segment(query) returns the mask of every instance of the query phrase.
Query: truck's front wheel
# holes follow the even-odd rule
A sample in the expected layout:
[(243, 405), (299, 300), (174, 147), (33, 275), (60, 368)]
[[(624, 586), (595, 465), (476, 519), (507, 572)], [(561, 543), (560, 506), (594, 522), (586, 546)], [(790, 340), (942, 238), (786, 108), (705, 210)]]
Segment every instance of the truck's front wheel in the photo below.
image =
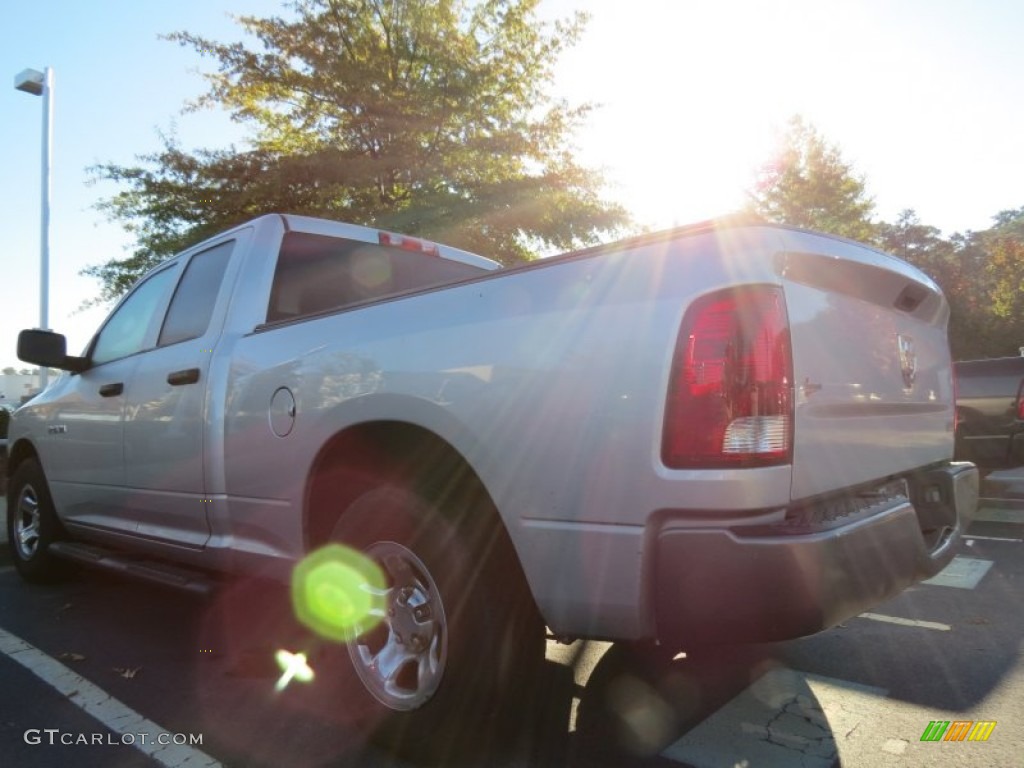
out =
[(385, 485), (364, 493), (343, 514), (334, 529), (332, 539), (365, 552), (382, 568), (386, 583), (383, 620), (376, 628), (347, 644), (349, 668), (339, 672), (379, 742), (412, 760), (431, 763), (445, 756), (489, 751), (507, 738), (510, 722), (508, 707), (531, 688), (543, 657), (543, 626), (519, 574), (510, 565), (507, 542), (494, 529), (495, 521), (479, 509), (448, 510), (399, 485)]
[(52, 556), (48, 551), (49, 545), (63, 536), (63, 530), (56, 515), (46, 480), (41, 467), (33, 458), (21, 463), (10, 480), (8, 488), (7, 530), (9, 545), (14, 564), (21, 577), (30, 582), (42, 583), (58, 581), (67, 576), (71, 570), (71, 565)]

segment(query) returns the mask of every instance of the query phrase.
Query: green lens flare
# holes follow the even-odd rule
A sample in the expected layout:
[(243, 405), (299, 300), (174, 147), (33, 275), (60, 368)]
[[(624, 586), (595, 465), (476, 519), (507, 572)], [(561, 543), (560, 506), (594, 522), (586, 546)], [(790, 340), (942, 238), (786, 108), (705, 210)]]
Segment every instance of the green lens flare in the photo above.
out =
[(340, 642), (347, 642), (366, 632), (378, 623), (384, 614), (385, 579), (381, 570), (374, 561), (356, 550), (337, 544), (329, 544), (311, 553), (297, 564), (292, 575), (292, 602), (297, 618), (319, 635)]

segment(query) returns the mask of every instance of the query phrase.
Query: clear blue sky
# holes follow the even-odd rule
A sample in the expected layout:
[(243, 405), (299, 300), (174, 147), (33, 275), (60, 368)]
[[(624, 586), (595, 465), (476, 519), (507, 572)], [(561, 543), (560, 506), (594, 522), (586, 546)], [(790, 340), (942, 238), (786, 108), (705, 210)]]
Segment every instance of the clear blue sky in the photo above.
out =
[[(555, 18), (581, 6), (593, 15), (581, 43), (560, 62), (556, 90), (567, 99), (602, 103), (576, 142), (584, 162), (606, 169), (612, 195), (632, 210), (639, 224), (657, 227), (696, 220), (739, 208), (755, 167), (771, 152), (774, 131), (793, 113), (803, 113), (865, 176), (881, 217), (891, 219), (903, 208), (916, 208), (924, 221), (949, 232), (986, 228), (997, 211), (1024, 206), (1024, 45), (1024, 4), (995, 0), (860, 0), (630, 0), (542, 0), (542, 13)], [(0, 269), (0, 366), (24, 367), (13, 355), (17, 330), (38, 324), (39, 169), (41, 100), (13, 90), (13, 77), (24, 68), (52, 66), (56, 71), (51, 253), (50, 327), (68, 334), (73, 353), (83, 347), (105, 312), (74, 313), (81, 303), (97, 294), (96, 282), (77, 275), (82, 268), (122, 254), (131, 238), (91, 207), (114, 188), (86, 185), (86, 166), (102, 161), (126, 162), (159, 146), (157, 132), (175, 124), (185, 146), (222, 147), (245, 135), (219, 113), (180, 116), (182, 104), (205, 90), (197, 70), (213, 67), (194, 53), (158, 39), (159, 34), (184, 29), (220, 40), (242, 39), (229, 14), (288, 13), (277, 0), (179, 0), (171, 4), (136, 0), (37, 0), (5, 4), (0, 19), (0, 217), (6, 241)]]

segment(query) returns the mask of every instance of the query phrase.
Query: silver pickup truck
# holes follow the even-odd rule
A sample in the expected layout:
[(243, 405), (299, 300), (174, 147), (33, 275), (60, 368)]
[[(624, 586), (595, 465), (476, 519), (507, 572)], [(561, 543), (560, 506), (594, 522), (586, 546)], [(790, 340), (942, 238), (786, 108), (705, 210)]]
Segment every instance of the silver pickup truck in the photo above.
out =
[[(25, 330), (19, 339), (20, 359), (68, 372), (14, 416), (10, 432), (9, 537), (15, 565), (27, 581), (49, 581), (81, 562), (199, 590), (212, 575), (262, 574), (288, 583), (311, 554), (334, 541), (379, 566), (380, 584), (367, 576), (356, 590), (377, 600), (334, 648), (340, 697), (413, 755), (451, 746), (455, 729), (478, 735), (500, 701), (528, 685), (525, 673), (543, 657), (544, 634), (657, 643), (677, 650), (698, 644), (795, 638), (831, 627), (944, 568), (977, 502), (978, 472), (970, 463), (954, 463), (954, 398), (945, 300), (935, 283), (907, 263), (849, 241), (784, 227), (722, 221), (647, 235), (506, 270), (472, 254), (386, 232), (290, 215), (267, 215), (198, 245), (153, 269), (116, 307), (80, 358), (66, 354), (64, 336)], [(355, 599), (340, 587), (317, 593), (345, 614)]]

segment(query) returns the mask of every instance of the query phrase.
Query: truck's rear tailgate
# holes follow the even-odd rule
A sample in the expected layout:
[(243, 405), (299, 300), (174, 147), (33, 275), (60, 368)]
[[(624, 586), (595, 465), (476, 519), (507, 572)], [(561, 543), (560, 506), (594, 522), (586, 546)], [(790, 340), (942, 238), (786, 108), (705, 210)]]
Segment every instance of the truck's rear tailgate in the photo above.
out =
[(937, 286), (914, 268), (898, 260), (854, 244), (796, 231), (784, 231), (785, 248), (778, 265), (783, 276), (792, 337), (795, 392), (795, 415), (792, 498), (802, 499), (879, 480), (950, 459), (954, 435), (954, 402), (951, 365), (946, 336), (948, 306)]

